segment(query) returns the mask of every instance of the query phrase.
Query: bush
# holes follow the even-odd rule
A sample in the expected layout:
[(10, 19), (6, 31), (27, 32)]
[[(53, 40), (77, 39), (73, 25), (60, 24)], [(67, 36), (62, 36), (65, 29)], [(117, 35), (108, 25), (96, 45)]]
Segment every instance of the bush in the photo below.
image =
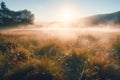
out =
[(74, 52), (69, 58), (68, 56), (63, 64), (64, 73), (66, 78), (66, 80), (85, 80), (84, 74), (86, 67), (86, 62), (85, 58), (81, 57), (78, 57)]

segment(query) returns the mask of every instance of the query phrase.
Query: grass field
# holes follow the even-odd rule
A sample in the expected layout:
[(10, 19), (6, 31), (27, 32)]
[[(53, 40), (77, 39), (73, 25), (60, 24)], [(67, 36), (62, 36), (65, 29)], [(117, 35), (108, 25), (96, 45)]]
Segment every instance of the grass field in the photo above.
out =
[(0, 80), (120, 80), (120, 30), (108, 29), (81, 29), (58, 28), (54, 29), (28, 29), (22, 30), (24, 29), (12, 30), (1, 30), (0, 33)]

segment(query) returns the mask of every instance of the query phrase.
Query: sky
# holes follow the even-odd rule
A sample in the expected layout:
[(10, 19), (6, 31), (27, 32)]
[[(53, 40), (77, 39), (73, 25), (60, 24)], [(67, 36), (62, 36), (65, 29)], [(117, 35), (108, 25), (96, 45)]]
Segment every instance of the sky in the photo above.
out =
[(110, 13), (118, 11), (120, 11), (120, 0), (0, 0), (1, 1), (7, 2), (6, 3), (7, 7), (12, 10), (18, 11), (19, 10), (27, 9), (31, 11), (35, 16), (35, 20), (38, 21), (59, 21), (61, 17), (62, 18), (61, 14), (68, 10), (68, 12), (66, 12), (66, 14), (74, 16), (74, 18), (80, 18), (92, 15), (101, 14)]

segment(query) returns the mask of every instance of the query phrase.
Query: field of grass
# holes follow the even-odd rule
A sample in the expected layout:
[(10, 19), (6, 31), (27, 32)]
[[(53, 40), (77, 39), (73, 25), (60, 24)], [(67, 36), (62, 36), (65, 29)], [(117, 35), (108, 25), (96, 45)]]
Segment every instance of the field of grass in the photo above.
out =
[[(87, 31), (85, 32), (77, 33), (76, 37), (72, 32), (66, 32), (66, 33), (63, 31), (61, 32), (62, 34), (58, 34), (59, 32), (58, 32), (52, 34), (48, 34), (54, 31), (47, 33), (45, 33), (38, 31), (31, 31), (29, 30), (25, 31), (21, 30), (23, 31), (1, 31), (0, 36), (0, 80), (120, 80), (120, 33), (118, 32), (102, 32), (100, 33), (96, 31), (95, 33), (91, 33)], [(57, 33), (57, 37), (56, 35), (55, 37), (56, 34)]]

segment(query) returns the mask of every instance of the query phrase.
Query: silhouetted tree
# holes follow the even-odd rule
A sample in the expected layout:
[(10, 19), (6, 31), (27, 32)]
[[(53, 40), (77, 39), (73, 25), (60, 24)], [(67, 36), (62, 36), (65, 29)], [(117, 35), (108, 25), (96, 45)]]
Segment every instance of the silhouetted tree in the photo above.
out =
[(6, 7), (5, 2), (1, 2), (0, 5), (1, 5), (0, 14), (0, 26), (4, 26), (8, 25), (6, 26), (12, 25), (25, 24), (29, 24), (33, 23), (34, 17), (34, 16), (30, 11), (26, 10), (17, 11), (13, 11)]
[(1, 9), (3, 10), (7, 9), (6, 4), (5, 6), (5, 2), (1, 2)]

